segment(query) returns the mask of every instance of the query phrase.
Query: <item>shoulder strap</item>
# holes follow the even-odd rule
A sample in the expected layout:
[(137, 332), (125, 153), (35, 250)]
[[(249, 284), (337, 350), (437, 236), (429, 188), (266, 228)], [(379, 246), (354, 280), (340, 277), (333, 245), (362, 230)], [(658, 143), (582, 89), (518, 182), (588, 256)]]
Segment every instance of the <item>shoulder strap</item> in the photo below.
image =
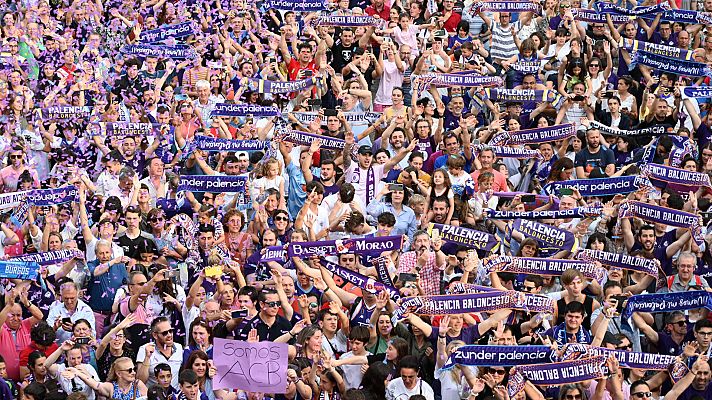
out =
[(136, 399), (137, 391), (137, 380), (134, 380), (132, 384), (132, 395), (131, 400), (135, 400)]
[(667, 277), (667, 283), (668, 289), (672, 289), (671, 288), (673, 284), (675, 275), (672, 275)]

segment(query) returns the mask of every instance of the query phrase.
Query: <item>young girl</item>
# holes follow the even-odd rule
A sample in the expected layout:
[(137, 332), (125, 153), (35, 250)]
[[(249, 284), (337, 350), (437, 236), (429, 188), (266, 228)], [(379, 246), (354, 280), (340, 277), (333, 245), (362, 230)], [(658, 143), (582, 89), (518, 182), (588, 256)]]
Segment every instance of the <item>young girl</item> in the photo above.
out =
[(454, 210), (454, 193), (451, 187), (449, 175), (445, 169), (439, 169), (433, 172), (433, 186), (428, 191), (427, 202), (428, 206), (427, 210), (428, 220), (432, 220), (434, 214), (432, 208), (436, 197), (444, 196), (447, 197), (449, 204), (449, 210), (446, 222), (446, 225), (450, 223)]
[(487, 192), (491, 192), (494, 184), (494, 174), (488, 171), (484, 171), (479, 174), (477, 179), (478, 183), (478, 191), (473, 195), (472, 199), (468, 203), (472, 211), (475, 220), (481, 220), (483, 211), (485, 208), (496, 209), (499, 199), (497, 196), (493, 196)]
[(464, 157), (457, 155), (453, 155), (448, 157), (446, 164), (448, 171), (448, 175), (453, 193), (464, 201), (473, 192), (467, 193), (467, 188), (474, 188), (471, 176), (464, 171), (465, 161)]
[(257, 198), (268, 189), (272, 188), (278, 190), (280, 194), (280, 208), (285, 208), (285, 196), (284, 179), (281, 175), (280, 162), (276, 159), (270, 159), (261, 167), (262, 176), (254, 181), (251, 189), (250, 190), (250, 195), (253, 200), (253, 206), (256, 210), (259, 205)]

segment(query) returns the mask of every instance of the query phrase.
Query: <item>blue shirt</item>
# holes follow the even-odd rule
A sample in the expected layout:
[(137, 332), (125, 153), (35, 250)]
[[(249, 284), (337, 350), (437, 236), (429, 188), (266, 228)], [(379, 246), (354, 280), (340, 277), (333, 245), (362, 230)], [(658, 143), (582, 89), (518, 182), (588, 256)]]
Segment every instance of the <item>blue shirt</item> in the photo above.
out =
[(413, 236), (417, 227), (417, 223), (415, 213), (410, 207), (403, 205), (400, 214), (398, 214), (391, 203), (379, 202), (374, 201), (368, 204), (366, 211), (373, 221), (377, 220), (378, 216), (386, 212), (392, 213), (396, 218), (396, 223), (390, 235), (393, 236), (404, 235), (408, 235), (410, 242), (413, 243)]
[(294, 219), (304, 204), (307, 196), (305, 189), (306, 189), (306, 182), (303, 173), (299, 167), (293, 161), (286, 167), (286, 171), (289, 177), (289, 180), (287, 204), (288, 211), (291, 217)]
[(89, 282), (88, 292), (89, 292), (88, 304), (93, 310), (100, 311), (111, 311), (116, 290), (124, 284), (128, 282), (128, 272), (124, 263), (113, 264), (106, 273), (98, 276), (94, 276), (94, 272), (101, 263), (98, 259), (87, 263), (92, 278)]

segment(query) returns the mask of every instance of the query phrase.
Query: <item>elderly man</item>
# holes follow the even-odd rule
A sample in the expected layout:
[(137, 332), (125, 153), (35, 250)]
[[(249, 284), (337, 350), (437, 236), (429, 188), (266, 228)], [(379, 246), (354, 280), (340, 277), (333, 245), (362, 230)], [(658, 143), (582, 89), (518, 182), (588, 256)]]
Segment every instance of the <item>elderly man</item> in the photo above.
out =
[(150, 203), (152, 207), (155, 207), (157, 199), (166, 197), (168, 192), (168, 186), (165, 173), (165, 163), (161, 158), (156, 156), (148, 160), (147, 164), (148, 166), (148, 176), (140, 181), (141, 184), (145, 184), (148, 188), (151, 200)]
[(55, 302), (50, 308), (47, 320), (48, 324), (54, 327), (57, 333), (57, 344), (61, 344), (72, 336), (73, 323), (80, 319), (84, 319), (88, 321), (92, 328), (92, 335), (96, 337), (95, 324), (95, 317), (92, 309), (88, 305), (78, 298), (80, 287), (72, 282), (68, 282), (61, 285), (60, 290), (61, 302)]
[(414, 273), (418, 270), (423, 284), (422, 288), (425, 295), (435, 295), (440, 294), (440, 273), (447, 265), (447, 256), (441, 251), (442, 244), (442, 240), (438, 238), (432, 242), (427, 232), (423, 230), (418, 230), (413, 237), (413, 243), (411, 247), (411, 251), (405, 253), (401, 256), (398, 268), (398, 273)]
[(130, 259), (126, 256), (112, 257), (112, 243), (102, 239), (97, 244), (96, 249), (97, 259), (88, 263), (88, 268), (92, 278), (89, 281), (88, 290), (89, 296), (87, 301), (94, 313), (96, 324), (95, 328), (100, 337), (103, 336), (103, 330), (112, 314), (112, 304), (115, 292), (124, 282), (128, 280), (127, 264)]
[(198, 98), (192, 102), (196, 111), (199, 113), (203, 126), (209, 128), (212, 123), (211, 114), (217, 104), (223, 100), (222, 98), (211, 94), (210, 87), (210, 82), (203, 80), (198, 80), (196, 83), (196, 87)]
[(700, 290), (700, 289), (712, 291), (706, 279), (694, 274), (697, 263), (697, 259), (696, 255), (690, 252), (681, 252), (677, 259), (677, 274), (673, 275), (667, 277), (667, 287), (662, 289), (661, 291), (676, 292), (682, 292), (695, 289)]
[[(5, 361), (8, 377), (15, 381), (20, 381), (19, 362), (19, 351), (25, 348), (32, 342), (30, 334), (32, 328), (35, 324), (43, 319), (42, 311), (28, 300), (27, 293), (27, 287), (21, 289), (15, 288), (7, 292), (5, 296), (5, 306), (0, 312), (0, 355)], [(22, 320), (23, 306), (31, 312), (32, 316)]]

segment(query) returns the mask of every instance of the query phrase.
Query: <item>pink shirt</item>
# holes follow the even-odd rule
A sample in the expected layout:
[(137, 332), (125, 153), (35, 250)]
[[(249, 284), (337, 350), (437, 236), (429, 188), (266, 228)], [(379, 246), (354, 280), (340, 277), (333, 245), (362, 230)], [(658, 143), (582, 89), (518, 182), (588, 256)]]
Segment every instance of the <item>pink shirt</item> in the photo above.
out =
[(30, 331), (32, 327), (31, 322), (31, 318), (27, 318), (21, 322), (21, 325), (14, 336), (11, 329), (5, 323), (0, 329), (0, 354), (4, 359), (6, 364), (8, 377), (17, 382), (20, 380), (19, 367), (19, 352), (31, 344)]
[(127, 316), (131, 313), (135, 318), (135, 324), (143, 324), (150, 325), (155, 316), (146, 309), (144, 303), (139, 303), (136, 309), (132, 313), (130, 310), (129, 303), (131, 296), (127, 295), (120, 303), (120, 311), (123, 316)]
[[(500, 172), (496, 170), (491, 171), (494, 175), (494, 183), (492, 188), (494, 192), (505, 192), (509, 191), (509, 190), (505, 176)], [(472, 171), (471, 176), (474, 182), (475, 190), (478, 191), (479, 189), (477, 180), (481, 171), (477, 170), (473, 172)]]
[[(28, 168), (24, 167), (19, 170), (15, 170), (12, 166), (8, 166), (0, 169), (0, 178), (2, 181), (4, 186), (3, 191), (6, 192), (10, 192), (17, 191), (18, 183), (19, 176)], [(34, 170), (29, 170), (30, 173), (34, 181), (34, 187), (40, 187), (39, 178), (37, 172)]]

